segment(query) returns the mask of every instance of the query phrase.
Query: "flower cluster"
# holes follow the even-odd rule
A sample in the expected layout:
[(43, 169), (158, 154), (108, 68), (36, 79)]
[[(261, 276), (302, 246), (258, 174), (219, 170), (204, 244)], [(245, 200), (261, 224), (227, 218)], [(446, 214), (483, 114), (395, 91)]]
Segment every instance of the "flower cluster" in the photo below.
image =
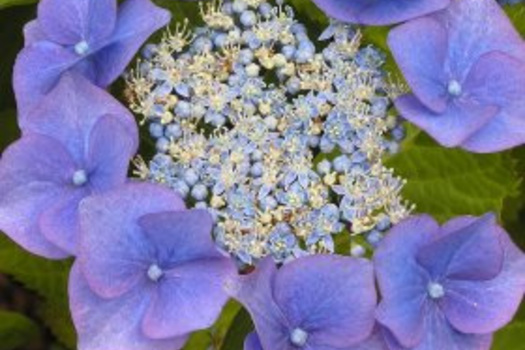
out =
[(138, 69), (130, 75), (129, 89), (134, 97), (131, 108), (148, 120), (151, 135), (155, 138), (158, 152), (147, 169), (143, 163), (139, 173), (143, 178), (165, 184), (185, 197), (189, 205), (208, 209), (216, 221), (215, 236), (217, 243), (247, 265), (269, 254), (280, 261), (310, 253), (334, 252), (333, 235), (346, 231), (355, 234), (366, 233), (375, 244), (385, 230), (408, 215), (409, 210), (398, 195), (404, 183), (382, 164), (381, 157), (388, 151), (396, 151), (404, 132), (395, 117), (387, 115), (389, 86), (381, 69), (383, 58), (381, 53), (372, 47), (360, 48), (360, 34), (354, 27), (335, 22), (321, 36), (328, 42), (322, 51), (318, 51), (288, 5), (271, 6), (267, 1), (215, 1), (201, 7), (203, 19), (208, 26), (197, 28), (192, 35), (183, 25), (174, 33), (168, 33), (160, 44), (147, 46)]
[[(511, 320), (525, 294), (525, 257), (491, 215), (457, 217), (441, 226), (427, 215), (404, 218), (409, 212), (398, 196), (403, 183), (381, 164), (381, 156), (403, 138), (403, 131), (388, 114), (388, 89), (381, 67), (382, 57), (373, 47), (359, 49), (359, 34), (351, 27), (335, 22), (322, 37), (330, 40), (320, 54), (288, 7), (255, 0), (211, 3), (202, 10), (207, 27), (197, 29), (193, 37), (182, 26), (158, 45), (145, 47), (145, 60), (131, 79), (136, 110), (149, 122), (159, 153), (149, 166), (139, 163), (141, 177), (170, 186), (127, 178), (129, 164), (138, 146), (138, 129), (129, 112), (103, 88), (119, 75), (146, 37), (169, 20), (169, 15), (147, 0), (127, 0), (117, 9), (117, 0), (41, 0), (37, 19), (26, 26), (26, 46), (20, 54), (14, 76), (22, 137), (5, 150), (0, 161), (0, 229), (29, 252), (52, 259), (75, 257), (69, 280), (69, 300), (81, 350), (172, 350), (182, 348), (192, 332), (212, 326), (230, 296), (242, 304), (251, 314), (256, 330), (245, 339), (245, 350), (346, 350), (438, 349), (489, 350), (492, 334)], [(333, 252), (331, 235), (345, 229), (353, 233), (363, 233), (377, 246), (372, 259), (308, 253)], [(518, 63), (475, 38), (483, 57), (468, 83), (478, 81), (481, 91), (500, 78), (493, 71), (494, 62), (505, 62), (505, 73), (520, 73)], [(445, 36), (439, 23), (425, 17), (395, 30), (390, 41), (397, 48), (407, 45), (406, 36), (419, 27), (430, 43)], [(425, 103), (446, 108), (458, 102), (434, 97), (433, 84), (420, 84), (417, 68), (395, 52), (417, 94)], [(461, 0), (447, 10), (462, 19), (469, 6), (493, 13), (492, 0)], [(421, 14), (421, 9), (412, 2), (399, 1), (390, 14), (393, 21)], [(253, 272), (240, 276), (232, 258), (216, 247), (216, 241), (243, 263), (258, 263)], [(468, 25), (449, 26), (451, 38), (471, 39)], [(491, 119), (513, 120), (504, 104)], [(497, 44), (521, 53), (512, 36)], [(431, 58), (426, 67), (438, 73), (442, 67)], [(462, 85), (449, 83), (449, 92), (461, 95)], [(489, 97), (484, 94), (474, 105), (482, 110)], [(422, 0), (429, 11), (441, 1)], [(384, 0), (369, 8), (372, 13), (388, 3)], [(501, 94), (507, 97), (517, 92), (514, 86)], [(394, 223), (387, 236), (378, 239)], [(430, 58), (421, 54), (415, 60)]]

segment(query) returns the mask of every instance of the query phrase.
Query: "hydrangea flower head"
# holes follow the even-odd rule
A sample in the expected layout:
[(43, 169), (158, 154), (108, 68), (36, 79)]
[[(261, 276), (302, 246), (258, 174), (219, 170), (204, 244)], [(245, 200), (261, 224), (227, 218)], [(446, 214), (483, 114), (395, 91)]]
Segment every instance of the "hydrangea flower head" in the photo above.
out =
[(374, 257), (375, 267), (382, 299), (377, 311), (377, 320), (389, 330), (402, 347), (413, 349), (489, 349), (491, 341), (491, 333), (508, 323), (519, 306), (525, 291), (525, 256), (512, 242), (506, 233), (496, 223), (493, 215), (489, 214), (480, 218), (470, 217), (459, 217), (448, 222), (441, 227), (427, 215), (410, 218), (395, 226), (377, 249)]
[(308, 349), (315, 350), (346, 349), (363, 341), (371, 334), (374, 326), (374, 312), (376, 304), (376, 297), (372, 265), (368, 260), (327, 255), (315, 255), (301, 258), (286, 264), (278, 270), (272, 258), (265, 258), (252, 274), (240, 278), (239, 284), (231, 288), (233, 296), (245, 306), (252, 316), (257, 334), (249, 336), (246, 341), (245, 350), (265, 349), (280, 350)]
[(23, 137), (5, 151), (0, 162), (0, 228), (24, 248), (36, 254), (50, 258), (61, 258), (75, 253), (79, 233), (78, 206), (81, 200), (87, 196), (113, 189), (126, 181), (129, 162), (138, 147), (138, 131), (132, 116), (124, 107), (110, 96), (81, 77), (67, 73), (46, 100), (35, 110), (23, 131)]
[(100, 87), (106, 87), (120, 75), (143, 43), (152, 33), (169, 22), (170, 16), (169, 12), (158, 8), (148, 0), (127, 0), (117, 9), (117, 0), (42, 0), (38, 6), (38, 18), (27, 25), (25, 29), (25, 47), (20, 54), (15, 65), (14, 84), (18, 105), (19, 121), (22, 126), (28, 113), (53, 87), (65, 71), (74, 71), (83, 75)]
[(395, 105), (404, 117), (426, 131), (440, 143), (449, 147), (459, 146), (474, 152), (495, 152), (525, 143), (525, 103), (522, 97), (525, 93), (525, 44), (495, 0), (464, 0), (454, 2), (448, 9), (430, 16), (412, 21), (392, 30), (389, 36), (389, 45), (413, 92), (398, 98)]
[(165, 184), (181, 194), (191, 206), (208, 209), (215, 219), (214, 235), (219, 246), (236, 257), (241, 264), (252, 264), (270, 254), (280, 262), (305, 254), (334, 252), (333, 234), (343, 233), (349, 226), (353, 234), (367, 234), (385, 222), (383, 230), (406, 216), (410, 212), (398, 195), (404, 183), (382, 164), (382, 156), (391, 149), (395, 149), (398, 141), (389, 134), (392, 129), (401, 131), (394, 116), (387, 116), (389, 87), (380, 68), (383, 60), (381, 53), (371, 47), (360, 49), (360, 34), (348, 25), (333, 23), (322, 37), (329, 40), (323, 52), (318, 52), (305, 27), (295, 19), (293, 9), (284, 5), (272, 5), (266, 1), (238, 1), (204, 3), (202, 10), (205, 27), (197, 28), (192, 34), (182, 25), (158, 45), (148, 46), (144, 53), (145, 59), (129, 77), (133, 99), (131, 106), (134, 111), (143, 115), (156, 142), (158, 153), (149, 165), (142, 164), (140, 174), (143, 178)]
[(223, 284), (235, 270), (235, 265), (218, 251), (211, 237), (212, 221), (209, 214), (202, 210), (187, 211), (178, 194), (161, 186), (142, 183), (132, 183), (104, 195), (93, 196), (82, 203), (81, 212), (81, 223), (83, 230), (80, 253), (70, 278), (70, 297), (72, 314), (79, 336), (79, 350), (171, 350), (181, 348), (191, 331), (210, 327), (218, 316), (227, 299)]
[(405, 21), (425, 15), (445, 8), (450, 4), (451, 0), (420, 0), (418, 1), (408, 0), (313, 0), (326, 14), (343, 22), (356, 23), (368, 25), (385, 25), (397, 23)]

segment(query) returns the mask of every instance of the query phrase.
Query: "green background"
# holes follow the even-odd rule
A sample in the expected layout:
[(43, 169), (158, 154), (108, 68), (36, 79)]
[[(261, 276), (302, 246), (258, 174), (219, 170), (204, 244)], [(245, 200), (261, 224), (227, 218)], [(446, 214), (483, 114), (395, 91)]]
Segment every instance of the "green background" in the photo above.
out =
[[(397, 174), (408, 180), (403, 196), (417, 205), (416, 211), (429, 213), (442, 222), (455, 216), (467, 214), (478, 215), (490, 211), (497, 213), (500, 221), (521, 248), (525, 248), (525, 147), (489, 155), (476, 155), (459, 150), (440, 147), (426, 135), (412, 126), (408, 126), (409, 133), (400, 153), (386, 160), (387, 164), (395, 169)], [(23, 349), (75, 349), (76, 337), (69, 315), (67, 299), (67, 279), (71, 261), (52, 262), (30, 255), (19, 248), (4, 235), (0, 234), (0, 350)], [(20, 136), (16, 123), (16, 106), (11, 87), (12, 67), (18, 52), (23, 47), (22, 28), (26, 22), (36, 16), (35, 0), (0, 0), (0, 152)], [(229, 302), (217, 322), (211, 329), (196, 333), (187, 345), (185, 350), (241, 350), (244, 337), (253, 327), (247, 314), (236, 302)], [(498, 350), (525, 350), (525, 307), (523, 305), (513, 322), (496, 334), (493, 349)], [(317, 35), (328, 21), (308, 0), (290, 0), (297, 9), (300, 20), (308, 26), (312, 35)], [(173, 0), (154, 0), (161, 6), (169, 8), (176, 19), (189, 18), (193, 23), (197, 23), (198, 6), (194, 3), (186, 3)], [(372, 43), (386, 50), (386, 27), (364, 28), (365, 44)], [(521, 34), (525, 37), (525, 5), (515, 5), (504, 8)], [(144, 136), (140, 153), (146, 156), (152, 152), (151, 142)], [(394, 74), (400, 74), (390, 56), (385, 66)], [(117, 82), (112, 90), (115, 96), (120, 96), (122, 84)]]

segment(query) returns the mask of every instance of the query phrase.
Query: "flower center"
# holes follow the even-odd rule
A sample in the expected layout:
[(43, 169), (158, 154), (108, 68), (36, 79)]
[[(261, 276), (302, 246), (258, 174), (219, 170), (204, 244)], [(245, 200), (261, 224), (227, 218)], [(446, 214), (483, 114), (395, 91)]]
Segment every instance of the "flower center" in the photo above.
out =
[(149, 268), (147, 274), (150, 280), (154, 282), (158, 282), (162, 277), (164, 274), (163, 270), (156, 264), (152, 264)]
[(432, 282), (428, 284), (427, 289), (429, 296), (433, 299), (438, 299), (442, 298), (445, 294), (445, 292), (444, 288), (440, 283)]
[(74, 49), (75, 53), (81, 56), (83, 56), (88, 52), (90, 48), (88, 43), (84, 40), (79, 42), (74, 46)]
[(74, 175), (73, 173), (72, 181), (74, 185), (79, 187), (85, 185), (88, 181), (88, 176), (85, 170), (81, 169), (76, 171), (75, 171)]
[(461, 95), (462, 91), (462, 87), (460, 83), (456, 80), (451, 80), (448, 85), (448, 93), (453, 96), (457, 97), (457, 96)]
[(308, 337), (308, 333), (300, 328), (294, 328), (290, 334), (290, 340), (292, 344), (298, 347), (302, 347), (306, 344)]

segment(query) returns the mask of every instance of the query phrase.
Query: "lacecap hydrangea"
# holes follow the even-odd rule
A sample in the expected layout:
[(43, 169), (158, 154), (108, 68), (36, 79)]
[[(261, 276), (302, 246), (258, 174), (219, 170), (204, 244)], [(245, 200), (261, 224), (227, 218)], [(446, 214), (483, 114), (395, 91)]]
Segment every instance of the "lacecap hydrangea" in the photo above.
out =
[[(214, 237), (219, 246), (233, 255), (243, 264), (249, 264), (270, 254), (278, 261), (313, 253), (334, 252), (333, 234), (366, 235), (370, 244), (378, 243), (385, 229), (407, 216), (410, 210), (399, 194), (404, 182), (382, 163), (383, 155), (397, 151), (404, 132), (395, 115), (389, 115), (390, 95), (394, 90), (382, 68), (384, 55), (372, 46), (360, 48), (360, 32), (350, 25), (333, 22), (317, 41), (311, 40), (304, 26), (295, 19), (293, 8), (279, 2), (275, 6), (264, 0), (237, 1), (211, 1), (200, 7), (205, 26), (190, 31), (186, 22), (167, 34), (158, 45), (147, 45), (137, 69), (128, 75), (131, 108), (148, 122), (151, 136), (156, 139), (157, 154), (148, 164), (139, 160), (137, 173), (143, 178), (165, 184), (182, 195), (190, 207), (207, 208), (215, 219)], [(363, 247), (354, 242), (354, 255), (364, 253)]]

